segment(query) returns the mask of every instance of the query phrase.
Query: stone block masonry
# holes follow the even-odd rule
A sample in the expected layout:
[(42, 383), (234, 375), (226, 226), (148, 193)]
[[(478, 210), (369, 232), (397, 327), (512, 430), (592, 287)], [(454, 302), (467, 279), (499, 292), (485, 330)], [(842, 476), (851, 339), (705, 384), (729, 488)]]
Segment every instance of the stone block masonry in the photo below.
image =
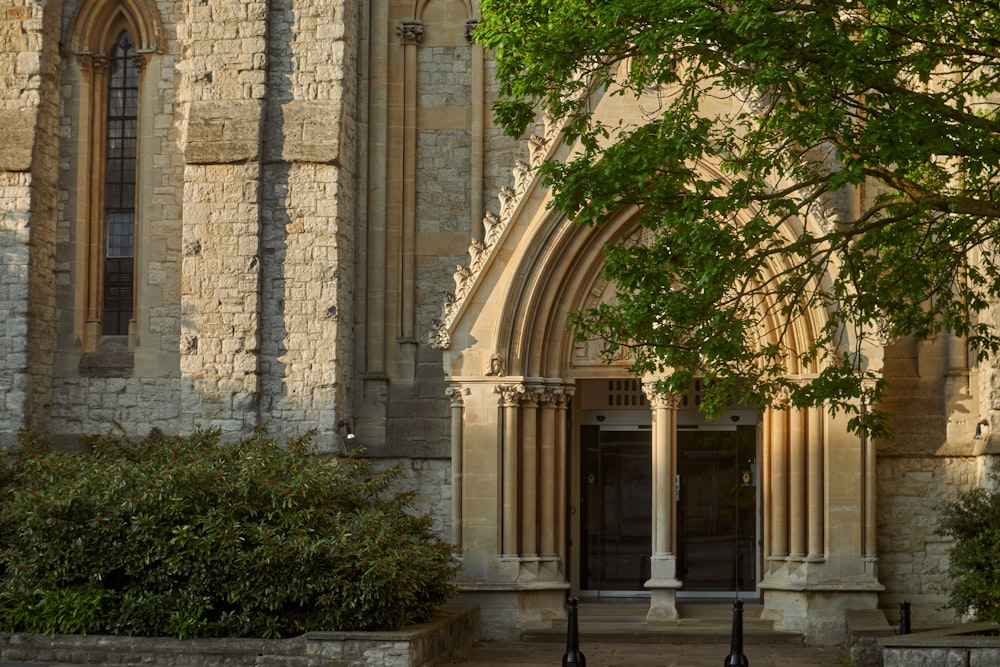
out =
[(59, 99), (58, 101), (59, 34), (62, 12), (61, 3), (29, 3), (16, 0), (6, 3), (0, 18), (0, 156), (0, 248), (4, 249), (0, 265), (0, 318), (5, 323), (0, 333), (0, 448), (11, 443), (20, 427), (45, 428), (49, 425), (45, 408), (51, 401), (52, 360), (54, 347), (55, 247)]
[(445, 662), (467, 651), (478, 640), (479, 618), (478, 608), (450, 607), (431, 621), (394, 632), (311, 632), (295, 638), (270, 640), (258, 639), (212, 639), (182, 640), (163, 638), (61, 635), (51, 636), (0, 633), (0, 662), (58, 662), (65, 665), (99, 665), (103, 667), (127, 667), (140, 664), (152, 667), (172, 667), (179, 665), (194, 667), (427, 667)]

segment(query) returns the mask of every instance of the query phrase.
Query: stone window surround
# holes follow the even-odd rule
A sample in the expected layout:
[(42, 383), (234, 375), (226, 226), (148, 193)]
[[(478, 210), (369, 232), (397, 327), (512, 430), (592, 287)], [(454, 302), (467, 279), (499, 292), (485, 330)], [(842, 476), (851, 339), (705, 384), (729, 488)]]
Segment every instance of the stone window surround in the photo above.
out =
[[(114, 376), (131, 376), (133, 364), (131, 350), (135, 343), (134, 325), (138, 304), (142, 302), (140, 272), (135, 270), (133, 315), (128, 337), (102, 335), (104, 181), (109, 69), (109, 56), (122, 32), (128, 32), (135, 44), (134, 61), (140, 77), (136, 190), (136, 242), (138, 247), (142, 224), (141, 180), (142, 170), (142, 127), (152, 112), (149, 96), (143, 94), (143, 73), (162, 42), (162, 29), (156, 9), (145, 0), (93, 0), (83, 4), (75, 15), (68, 34), (66, 55), (74, 56), (79, 86), (79, 104), (74, 123), (79, 143), (75, 156), (76, 185), (74, 189), (77, 200), (74, 227), (76, 264), (80, 268), (73, 278), (76, 283), (74, 291), (75, 308), (74, 328), (81, 353), (81, 372), (87, 375)], [(137, 268), (140, 249), (136, 247)]]

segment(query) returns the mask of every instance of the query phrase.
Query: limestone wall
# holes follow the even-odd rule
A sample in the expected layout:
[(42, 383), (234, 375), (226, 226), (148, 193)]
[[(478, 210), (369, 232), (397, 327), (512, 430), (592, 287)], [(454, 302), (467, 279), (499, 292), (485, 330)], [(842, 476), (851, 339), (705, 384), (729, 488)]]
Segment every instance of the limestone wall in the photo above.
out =
[(940, 506), (957, 492), (974, 486), (978, 477), (977, 462), (974, 457), (881, 457), (878, 463), (878, 528), (879, 580), (888, 590), (880, 597), (880, 604), (892, 622), (898, 622), (899, 602), (910, 601), (913, 615), (921, 625), (955, 620), (955, 612), (943, 607), (946, 601), (948, 586), (948, 556), (952, 543), (949, 539), (936, 534)]
[[(44, 352), (51, 366), (33, 363), (41, 379), (53, 377), (52, 395), (35, 414), (52, 415), (51, 430), (58, 437), (106, 431), (114, 421), (138, 436), (155, 427), (173, 434), (211, 425), (235, 434), (268, 419), (276, 436), (292, 436), (317, 427), (320, 447), (331, 447), (337, 416), (351, 401), (355, 212), (357, 22), (356, 3), (337, 0), (196, 3), (162, 0), (154, 3), (162, 34), (140, 77), (140, 136), (135, 318), (127, 345), (117, 341), (114, 356), (97, 343), (105, 358), (91, 364), (94, 329), (86, 310), (88, 163), (82, 150), (91, 135), (88, 82), (82, 62), (73, 53), (53, 54), (48, 81), (61, 98), (53, 101), (58, 127), (26, 138), (49, 143), (51, 155), (42, 163), (59, 173), (41, 199), (58, 207), (58, 254), (55, 266), (30, 272), (59, 287), (41, 320), (57, 327), (59, 341)], [(45, 206), (31, 202), (32, 174), (24, 172), (4, 180), (19, 189), (1, 191), (2, 205), (45, 216)], [(12, 70), (32, 61), (25, 45), (3, 49)], [(62, 37), (66, 43), (80, 1), (48, 4), (67, 8)], [(32, 305), (45, 305), (44, 293), (32, 285)], [(27, 380), (11, 380), (3, 384), (25, 391)], [(28, 339), (23, 327), (12, 338), (22, 344)], [(54, 43), (58, 43), (59, 14), (54, 12)], [(14, 253), (28, 252), (16, 243), (4, 243)]]
[(5, 324), (0, 334), (0, 448), (10, 443), (19, 427), (47, 428), (48, 424), (46, 406), (51, 402), (51, 370), (54, 335), (53, 325), (57, 131), (59, 106), (57, 81), (59, 30), (62, 8), (58, 3), (40, 4), (16, 0), (4, 4), (0, 18), (0, 147), (0, 247), (4, 251), (0, 263), (0, 316)]

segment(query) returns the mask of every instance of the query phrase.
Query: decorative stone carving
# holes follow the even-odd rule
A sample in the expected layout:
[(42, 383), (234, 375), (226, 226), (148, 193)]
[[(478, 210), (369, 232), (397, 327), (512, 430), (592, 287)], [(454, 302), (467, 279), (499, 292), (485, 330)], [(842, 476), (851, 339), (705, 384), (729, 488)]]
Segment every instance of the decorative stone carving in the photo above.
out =
[(534, 135), (533, 134), (529, 139), (530, 152), (531, 168), (538, 168), (543, 161), (545, 156), (548, 143), (545, 138)]
[(448, 387), (445, 391), (445, 395), (449, 400), (451, 408), (464, 407), (464, 400), (462, 390), (458, 387)]
[(505, 362), (502, 356), (496, 353), (490, 356), (489, 366), (485, 375), (490, 376), (500, 377), (506, 374)]
[[(475, 279), (484, 268), (504, 230), (511, 221), (518, 203), (526, 193), (537, 167), (519, 160), (513, 166), (514, 188), (502, 185), (498, 194), (500, 205), (500, 216), (488, 211), (483, 218), (483, 241), (474, 240), (468, 250), (470, 262), (468, 267), (458, 266), (454, 274), (455, 292), (445, 293), (441, 319), (434, 322), (434, 326), (438, 331), (431, 334), (430, 339), (431, 345), (440, 349), (447, 349), (450, 345), (450, 336), (448, 332), (462, 304), (470, 292)], [(533, 137), (533, 146), (544, 146), (545, 140)], [(398, 31), (410, 24), (405, 21)], [(532, 148), (535, 153), (540, 149)]]
[(524, 385), (518, 384), (510, 385), (498, 385), (494, 386), (494, 393), (499, 394), (501, 398), (502, 405), (505, 407), (515, 407), (519, 405), (521, 400), (525, 393), (525, 389)]
[(465, 33), (464, 31), (465, 38), (468, 42), (473, 43), (474, 41), (474, 34), (476, 29), (478, 25), (478, 19), (468, 19), (465, 24)]
[(500, 218), (505, 225), (510, 221), (518, 200), (516, 192), (511, 188), (507, 186), (501, 186), (499, 192), (499, 197), (501, 205), (500, 214)]
[(422, 40), (424, 32), (424, 27), (422, 22), (417, 20), (404, 20), (401, 25), (397, 26), (396, 33), (399, 38), (402, 45), (419, 45)]
[(484, 231), (484, 246), (489, 249), (496, 243), (503, 229), (503, 224), (499, 217), (491, 212), (487, 212), (483, 219)]
[(527, 190), (529, 184), (533, 175), (533, 171), (529, 164), (519, 160), (515, 164), (513, 171), (515, 182), (514, 190), (516, 199), (520, 200)]
[(681, 397), (677, 395), (662, 391), (657, 386), (659, 379), (643, 379), (642, 384), (642, 391), (652, 408), (658, 408), (675, 409), (679, 408), (681, 401)]

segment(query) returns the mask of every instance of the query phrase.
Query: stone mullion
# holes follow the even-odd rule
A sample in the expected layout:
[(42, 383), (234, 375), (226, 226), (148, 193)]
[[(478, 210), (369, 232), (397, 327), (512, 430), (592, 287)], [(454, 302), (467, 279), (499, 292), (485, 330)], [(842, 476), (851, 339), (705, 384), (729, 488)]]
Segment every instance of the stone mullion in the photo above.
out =
[(502, 487), (501, 496), (502, 520), (500, 535), (501, 540), (500, 551), (503, 556), (515, 556), (519, 553), (518, 530), (519, 500), (519, 432), (519, 410), (521, 397), (524, 393), (524, 387), (518, 384), (513, 385), (498, 385), (494, 390), (500, 394), (503, 424), (502, 461)]
[(825, 554), (824, 528), (825, 524), (824, 489), (825, 471), (824, 467), (825, 451), (825, 434), (823, 428), (823, 412), (821, 407), (808, 408), (808, 424), (807, 428), (808, 446), (808, 539), (808, 556), (811, 560), (822, 559)]
[(81, 56), (86, 60), (85, 78), (89, 83), (89, 122), (86, 129), (88, 141), (84, 142), (89, 153), (88, 182), (83, 195), (87, 197), (86, 246), (86, 314), (83, 345), (83, 351), (94, 351), (101, 334), (102, 284), (103, 280), (103, 253), (105, 152), (107, 118), (106, 95), (100, 94), (108, 88), (109, 58), (102, 54)]

